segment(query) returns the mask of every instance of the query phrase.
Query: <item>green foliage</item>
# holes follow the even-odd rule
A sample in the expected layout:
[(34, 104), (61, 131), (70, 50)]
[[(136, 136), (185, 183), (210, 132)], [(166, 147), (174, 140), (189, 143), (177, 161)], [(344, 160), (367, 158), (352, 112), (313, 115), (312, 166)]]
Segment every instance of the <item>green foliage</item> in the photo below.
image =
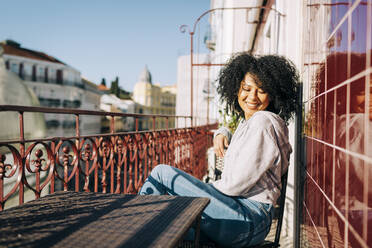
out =
[(239, 115), (238, 115), (234, 113), (230, 115), (229, 115), (224, 111), (219, 110), (219, 113), (222, 115), (223, 121), (222, 125), (225, 127), (230, 128), (228, 129), (232, 132), (230, 133), (234, 133), (239, 123), (240, 119)]
[(120, 92), (119, 97), (121, 99), (127, 100), (131, 99), (131, 95), (130, 92), (128, 92), (120, 88)]
[(119, 80), (117, 76), (115, 80), (111, 82), (111, 85), (110, 92), (118, 97), (119, 97), (120, 93)]
[(106, 82), (105, 78), (102, 78), (101, 85), (102, 85), (106, 86)]
[(119, 79), (117, 76), (114, 81), (111, 82), (111, 84), (110, 93), (116, 95), (118, 98), (123, 99), (131, 99), (130, 92), (123, 90), (119, 85)]

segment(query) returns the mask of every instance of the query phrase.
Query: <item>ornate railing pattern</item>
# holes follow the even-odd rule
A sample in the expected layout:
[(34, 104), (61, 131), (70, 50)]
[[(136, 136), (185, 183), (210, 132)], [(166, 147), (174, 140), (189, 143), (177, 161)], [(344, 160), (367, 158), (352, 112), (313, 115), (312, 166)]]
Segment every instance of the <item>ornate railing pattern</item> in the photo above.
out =
[[(133, 194), (137, 192), (150, 172), (157, 164), (164, 163), (172, 165), (200, 178), (206, 174), (207, 166), (206, 151), (211, 145), (210, 129), (216, 128), (216, 124), (202, 126), (161, 130), (126, 132), (114, 133), (114, 116), (128, 116), (138, 118), (169, 118), (169, 116), (139, 115), (94, 111), (74, 110), (12, 106), (0, 106), (0, 111), (16, 111), (20, 113), (20, 140), (0, 141), (0, 210), (4, 209), (6, 202), (11, 198), (18, 197), (18, 203), (22, 204), (25, 200), (24, 196), (26, 191), (33, 193), (36, 199), (42, 194), (52, 193), (61, 190), (67, 190)], [(26, 140), (22, 136), (23, 124), (23, 112), (36, 112), (73, 114), (77, 117), (76, 137), (60, 137)], [(82, 114), (99, 115), (112, 117), (111, 133), (107, 134), (79, 136), (78, 118)]]

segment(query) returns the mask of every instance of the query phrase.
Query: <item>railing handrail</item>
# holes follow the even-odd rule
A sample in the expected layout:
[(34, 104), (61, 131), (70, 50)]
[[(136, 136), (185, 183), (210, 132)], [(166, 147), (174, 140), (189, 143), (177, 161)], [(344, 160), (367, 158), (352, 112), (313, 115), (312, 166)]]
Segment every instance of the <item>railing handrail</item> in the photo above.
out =
[(171, 118), (191, 118), (191, 116), (172, 115), (156, 114), (143, 114), (131, 113), (111, 112), (91, 110), (87, 110), (68, 108), (39, 107), (28, 106), (16, 105), (0, 105), (0, 111), (5, 111), (28, 112), (50, 113), (63, 114), (87, 115), (113, 116), (127, 117), (146, 118), (158, 117)]
[[(22, 142), (26, 143), (33, 142), (37, 142), (54, 141), (61, 140), (61, 141), (73, 139), (80, 139), (93, 138), (98, 136), (103, 137), (107, 137), (121, 135), (127, 135), (142, 134), (152, 132), (155, 130), (143, 130), (141, 131), (130, 131), (118, 132), (102, 134), (103, 133), (89, 135), (71, 136), (59, 136), (49, 137), (34, 139), (22, 139), (24, 140), (16, 139), (6, 140), (0, 141), (0, 145), (13, 144)], [(192, 127), (185, 127), (181, 128), (173, 128), (161, 129), (157, 129), (156, 132), (165, 132), (178, 130), (183, 129), (192, 129)], [(215, 125), (214, 123), (210, 124), (206, 124), (197, 127), (211, 127)], [(213, 132), (206, 132), (207, 135), (213, 135)]]

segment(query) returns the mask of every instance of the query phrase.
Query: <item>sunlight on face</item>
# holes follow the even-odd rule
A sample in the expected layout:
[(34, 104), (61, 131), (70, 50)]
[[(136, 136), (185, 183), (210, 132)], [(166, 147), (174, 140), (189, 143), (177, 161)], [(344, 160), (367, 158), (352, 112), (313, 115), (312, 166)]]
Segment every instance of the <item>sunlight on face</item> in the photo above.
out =
[(249, 119), (254, 113), (261, 110), (265, 110), (269, 104), (269, 95), (256, 85), (254, 77), (253, 78), (251, 74), (247, 73), (244, 78), (241, 84), (238, 94), (238, 102), (243, 111), (245, 115), (245, 119)]

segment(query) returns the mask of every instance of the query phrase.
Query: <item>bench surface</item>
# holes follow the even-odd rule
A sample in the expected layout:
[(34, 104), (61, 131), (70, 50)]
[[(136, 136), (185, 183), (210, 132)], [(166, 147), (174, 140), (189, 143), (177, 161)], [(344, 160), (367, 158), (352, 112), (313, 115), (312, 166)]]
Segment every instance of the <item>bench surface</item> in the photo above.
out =
[(200, 198), (173, 196), (151, 196), (127, 195), (80, 192), (58, 192), (1, 212), (0, 213), (0, 247), (172, 247), (176, 246), (197, 219), (210, 201), (206, 198)]

